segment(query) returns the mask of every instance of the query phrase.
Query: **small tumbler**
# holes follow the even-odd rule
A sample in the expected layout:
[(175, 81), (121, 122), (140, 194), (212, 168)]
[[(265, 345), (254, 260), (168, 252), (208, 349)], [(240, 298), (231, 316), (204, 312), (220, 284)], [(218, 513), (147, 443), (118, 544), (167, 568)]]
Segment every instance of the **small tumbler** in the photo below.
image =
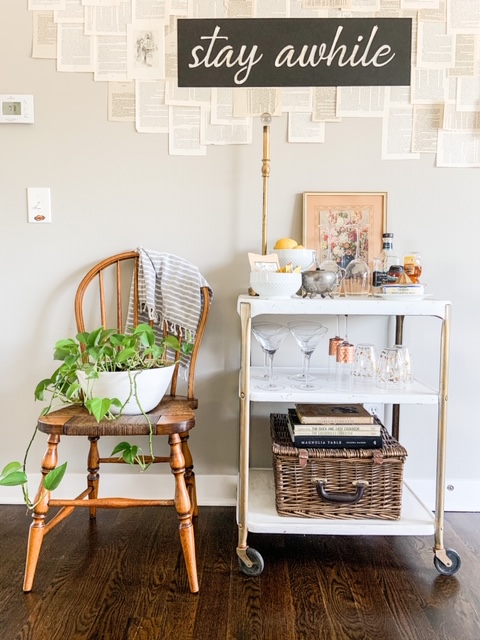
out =
[(405, 389), (407, 385), (405, 374), (404, 362), (399, 351), (394, 348), (385, 348), (380, 355), (376, 379), (377, 386), (382, 388), (391, 390), (398, 389)]
[(355, 353), (353, 371), (352, 376), (353, 374), (354, 385), (375, 384), (376, 368), (377, 364), (376, 349), (374, 344), (366, 343), (356, 345), (355, 349)]
[(413, 359), (409, 348), (403, 345), (394, 345), (393, 349), (394, 347), (400, 354), (401, 359), (404, 370), (404, 375), (407, 385), (413, 383), (414, 379), (414, 374)]

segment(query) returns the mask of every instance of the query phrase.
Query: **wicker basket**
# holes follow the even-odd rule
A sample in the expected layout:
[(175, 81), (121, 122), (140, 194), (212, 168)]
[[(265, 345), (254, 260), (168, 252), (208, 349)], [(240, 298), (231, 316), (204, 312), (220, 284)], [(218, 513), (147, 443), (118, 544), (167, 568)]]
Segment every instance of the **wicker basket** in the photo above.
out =
[(270, 414), (272, 441), (276, 507), (279, 515), (331, 519), (379, 519), (394, 520), (399, 519), (401, 512), (403, 469), (407, 451), (382, 427), (383, 447), (379, 449), (333, 449), (319, 448), (299, 449), (293, 446), (289, 433), (286, 414)]

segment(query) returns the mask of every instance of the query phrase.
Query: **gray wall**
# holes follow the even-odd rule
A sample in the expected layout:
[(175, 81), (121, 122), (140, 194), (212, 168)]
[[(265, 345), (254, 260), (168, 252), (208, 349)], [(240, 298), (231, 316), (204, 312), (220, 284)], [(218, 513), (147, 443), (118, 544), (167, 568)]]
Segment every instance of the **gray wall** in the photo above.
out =
[[(139, 246), (176, 253), (196, 263), (216, 293), (198, 369), (200, 406), (194, 444), (197, 471), (201, 474), (233, 474), (237, 473), (239, 326), (235, 299), (248, 288), (248, 251), (261, 251), (262, 180), (261, 175), (262, 138), (260, 121), (254, 123), (254, 143), (246, 146), (209, 147), (206, 157), (170, 157), (166, 135), (137, 134), (132, 124), (107, 122), (107, 84), (93, 81), (92, 74), (56, 73), (55, 61), (31, 59), (31, 14), (19, 0), (3, 0), (0, 10), (0, 93), (24, 93), (35, 95), (35, 125), (0, 125), (0, 215), (2, 219), (0, 285), (2, 296), (0, 368), (1, 372), (2, 452), (0, 464), (21, 456), (41, 407), (32, 400), (35, 383), (52, 371), (52, 346), (58, 338), (74, 334), (73, 298), (77, 283), (91, 265), (110, 254)], [(286, 116), (274, 119), (271, 129), (271, 175), (269, 183), (269, 249), (279, 236), (302, 237), (301, 193), (305, 191), (388, 191), (388, 228), (394, 232), (397, 251), (417, 249), (423, 253), (428, 292), (453, 301), (447, 479), (466, 490), (480, 481), (477, 459), (480, 443), (476, 414), (479, 351), (477, 334), (479, 298), (476, 280), (479, 230), (478, 201), (479, 169), (436, 169), (433, 154), (422, 155), (420, 161), (381, 161), (381, 121), (376, 119), (344, 119), (342, 123), (327, 125), (325, 144), (286, 144)], [(434, 477), (435, 410), (421, 408), (406, 410), (403, 437), (409, 452), (408, 475), (421, 480)], [(433, 322), (407, 323), (406, 337), (419, 355), (416, 367), (429, 378), (439, 339), (432, 336)], [(53, 224), (40, 226), (27, 224), (26, 187), (43, 186), (52, 188)], [(252, 451), (256, 464), (269, 464), (267, 420), (257, 417)], [(63, 449), (72, 471), (83, 472), (84, 462), (76, 443), (66, 442)], [(352, 340), (364, 340), (375, 327), (352, 324)], [(326, 350), (315, 353), (313, 365), (326, 363)], [(294, 342), (284, 347), (301, 363)], [(33, 449), (39, 456), (45, 444), (39, 439)], [(265, 416), (272, 406), (254, 410), (255, 415)]]

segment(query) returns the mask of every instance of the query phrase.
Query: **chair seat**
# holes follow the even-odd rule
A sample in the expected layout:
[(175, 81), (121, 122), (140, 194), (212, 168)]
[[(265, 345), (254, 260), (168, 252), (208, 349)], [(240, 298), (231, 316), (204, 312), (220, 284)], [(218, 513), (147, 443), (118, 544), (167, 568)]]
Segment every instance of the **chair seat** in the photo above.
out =
[[(143, 415), (122, 415), (114, 420), (103, 420), (99, 423), (88, 412), (85, 407), (73, 406), (66, 406), (38, 419), (38, 428), (41, 432), (53, 435), (86, 436), (94, 437), (101, 436), (136, 436), (149, 435), (149, 427), (148, 423)], [(165, 396), (156, 408), (146, 414), (151, 422), (153, 435), (167, 435), (173, 433), (184, 433), (192, 429), (195, 425), (195, 415), (191, 405), (196, 403), (184, 396)]]

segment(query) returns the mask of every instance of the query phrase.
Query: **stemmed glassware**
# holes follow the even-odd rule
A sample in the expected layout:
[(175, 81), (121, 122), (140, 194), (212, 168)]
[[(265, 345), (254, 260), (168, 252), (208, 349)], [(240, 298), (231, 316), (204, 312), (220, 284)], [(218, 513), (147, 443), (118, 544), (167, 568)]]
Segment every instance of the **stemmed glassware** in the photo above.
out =
[(310, 359), (318, 344), (327, 331), (327, 328), (319, 323), (306, 321), (302, 322), (291, 322), (287, 324), (289, 328), (304, 356), (304, 365), (302, 373), (296, 378), (299, 382), (293, 386), (298, 389), (307, 390), (319, 388), (319, 384), (312, 380), (310, 373)]
[(345, 330), (343, 342), (338, 343), (336, 355), (336, 374), (335, 383), (337, 389), (346, 390), (351, 390), (353, 383), (353, 378), (352, 374), (354, 358), (354, 345), (349, 342), (348, 335), (348, 315), (345, 313)]
[(276, 323), (269, 323), (258, 323), (252, 326), (252, 332), (267, 355), (269, 370), (268, 378), (266, 382), (256, 385), (258, 389), (275, 390), (284, 389), (283, 385), (274, 383), (273, 370), (273, 359), (276, 352), (289, 332), (289, 328), (283, 325)]
[(330, 271), (335, 273), (337, 277), (337, 283), (335, 287), (329, 292), (332, 297), (338, 297), (341, 292), (342, 284), (345, 274), (345, 269), (343, 268), (333, 259), (331, 247), (331, 227), (328, 227), (327, 244), (327, 254), (325, 259), (321, 262), (319, 266), (321, 270)]
[[(264, 361), (263, 364), (263, 371), (252, 375), (251, 378), (265, 381), (269, 381), (269, 376), (268, 355), (267, 351), (253, 330), (254, 327), (259, 324), (266, 324), (261, 322), (257, 322), (252, 325), (252, 331), (255, 338), (256, 338), (262, 349)], [(279, 323), (272, 322), (267, 324), (269, 324), (273, 327), (281, 327), (283, 326)]]
[[(345, 329), (344, 327), (344, 337), (342, 341), (342, 344), (345, 345), (349, 345), (350, 343), (348, 337), (348, 316), (346, 313), (344, 316)], [(338, 330), (338, 326), (337, 324), (337, 328)], [(337, 318), (338, 320), (338, 315)]]
[(328, 360), (328, 371), (327, 376), (329, 381), (334, 381), (336, 376), (336, 363), (337, 349), (338, 345), (343, 342), (343, 338), (340, 337), (340, 333), (339, 326), (340, 317), (338, 314), (336, 317), (336, 332), (335, 336), (329, 339)]
[(355, 257), (346, 267), (344, 280), (343, 280), (345, 296), (350, 297), (364, 297), (369, 295), (370, 289), (370, 270), (367, 262), (360, 257), (360, 234), (358, 225), (351, 225), (356, 234), (356, 241), (355, 245), (356, 249)]

